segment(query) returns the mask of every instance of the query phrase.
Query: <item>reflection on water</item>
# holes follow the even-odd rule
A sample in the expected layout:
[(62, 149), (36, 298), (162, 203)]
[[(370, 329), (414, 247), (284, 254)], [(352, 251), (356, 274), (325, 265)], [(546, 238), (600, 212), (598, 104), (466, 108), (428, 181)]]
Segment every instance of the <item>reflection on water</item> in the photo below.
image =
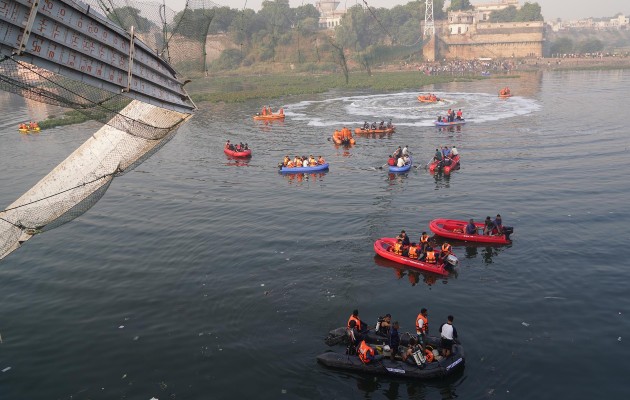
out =
[(455, 126), (441, 127), (437, 127), (438, 131), (441, 132), (446, 132), (453, 133), (458, 132), (458, 133), (462, 131), (462, 125), (457, 125)]
[(501, 246), (497, 245), (493, 246), (485, 243), (474, 244), (470, 243), (466, 243), (465, 248), (465, 258), (470, 259), (478, 258), (477, 257), (479, 253), (479, 249), (481, 249), (481, 254), (484, 264), (493, 264), (493, 257), (497, 256), (503, 249), (511, 247), (511, 245), (507, 245)]
[(300, 184), (311, 181), (317, 182), (317, 181), (321, 182), (328, 171), (323, 171), (307, 173), (283, 173), (279, 171), (279, 174), (283, 176), (287, 180), (289, 184)]
[(375, 254), (374, 261), (379, 266), (392, 269), (397, 280), (402, 279), (406, 277), (412, 287), (421, 282), (430, 287), (440, 281), (444, 284), (447, 284), (450, 278), (457, 278), (457, 271), (455, 270), (447, 277), (429, 272), (406, 268), (406, 267), (393, 261), (381, 257)]
[(435, 184), (435, 190), (438, 190), (442, 188), (450, 188), (450, 183), (451, 175), (449, 174), (445, 174), (441, 172), (431, 172), (433, 175), (434, 180)]
[(227, 156), (228, 161), (223, 165), (230, 166), (249, 166), (249, 164), (251, 160), (250, 158), (242, 158)]

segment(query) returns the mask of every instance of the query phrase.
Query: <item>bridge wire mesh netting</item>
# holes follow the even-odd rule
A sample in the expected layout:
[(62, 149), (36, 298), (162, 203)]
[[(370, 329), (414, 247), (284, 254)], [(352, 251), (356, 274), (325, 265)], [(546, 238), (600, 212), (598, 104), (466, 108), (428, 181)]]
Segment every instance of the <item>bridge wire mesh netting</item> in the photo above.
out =
[[(77, 112), (103, 124), (101, 129), (37, 184), (0, 213), (0, 259), (14, 250), (33, 235), (59, 226), (83, 214), (104, 195), (113, 178), (131, 170), (156, 152), (174, 136), (178, 128), (190, 117), (190, 113), (170, 110), (129, 98), (123, 93), (115, 93), (37, 66), (21, 60), (19, 56), (3, 54), (0, 58), (0, 89), (11, 92), (32, 100), (71, 109), (68, 119), (72, 120), (72, 113)], [(189, 0), (184, 10), (176, 12), (159, 3), (112, 0), (87, 0), (87, 4), (127, 31), (133, 26), (136, 36), (175, 68), (182, 65), (187, 71), (203, 73), (205, 66), (205, 40), (215, 4), (209, 1)]]

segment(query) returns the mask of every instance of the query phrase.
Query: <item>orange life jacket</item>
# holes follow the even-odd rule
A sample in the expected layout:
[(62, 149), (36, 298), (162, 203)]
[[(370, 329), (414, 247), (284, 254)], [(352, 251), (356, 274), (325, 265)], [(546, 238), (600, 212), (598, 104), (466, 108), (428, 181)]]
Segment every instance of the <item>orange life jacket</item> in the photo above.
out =
[(294, 166), (294, 165), (293, 161), (289, 160), (286, 164), (286, 167), (291, 168), (295, 167)]
[(348, 328), (350, 328), (350, 321), (354, 320), (356, 324), (356, 327), (358, 331), (361, 331), (361, 320), (353, 315), (352, 314), (349, 318), (347, 325)]
[(430, 350), (429, 349), (425, 349), (425, 354), (426, 362), (429, 363), (433, 362), (434, 358), (433, 352)]
[(409, 258), (416, 258), (418, 257), (417, 248), (418, 247), (412, 246), (409, 248), (409, 252), (408, 254)]
[(447, 252), (451, 253), (451, 245), (447, 243), (444, 243), (442, 246), (442, 252), (446, 253)]
[(401, 255), (402, 253), (402, 244), (400, 243), (396, 243), (395, 245), (394, 243), (393, 252), (396, 254)]
[(280, 115), (284, 115), (284, 111), (283, 108), (280, 108), (279, 113)]
[(423, 243), (427, 243), (429, 240), (429, 236), (427, 235), (422, 235), (420, 239), (420, 242)]
[[(428, 330), (428, 318), (420, 313), (417, 317), (416, 320), (416, 331), (418, 334), (422, 333), (426, 334)], [(421, 319), (423, 320), (423, 324), (422, 328), (419, 327), (418, 320)]]
[(430, 263), (436, 263), (436, 259), (435, 252), (433, 251), (428, 251), (426, 254), (425, 262)]
[(262, 115), (267, 115), (267, 111), (266, 107), (263, 107), (262, 110)]
[(373, 357), (375, 353), (374, 354), (374, 349), (372, 348), (363, 340), (360, 345), (358, 351), (359, 349), (358, 353), (359, 357), (364, 364), (368, 364), (371, 360), (368, 356), (368, 354)]

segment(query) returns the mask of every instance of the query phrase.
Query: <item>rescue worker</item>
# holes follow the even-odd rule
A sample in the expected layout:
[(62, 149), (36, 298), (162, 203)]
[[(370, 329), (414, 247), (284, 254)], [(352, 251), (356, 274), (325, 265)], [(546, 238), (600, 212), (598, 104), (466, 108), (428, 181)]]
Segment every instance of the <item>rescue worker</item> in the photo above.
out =
[(280, 108), (279, 110), (279, 114), (282, 115), (284, 115), (284, 111), (283, 108)]
[(425, 257), (424, 258), (424, 262), (430, 263), (434, 264), (437, 263), (437, 258), (434, 250), (432, 246), (430, 245), (428, 245), (426, 249)]
[(379, 317), (375, 330), (377, 334), (383, 336), (388, 337), (391, 326), (391, 313), (390, 315), (389, 313), (382, 317)]
[(439, 258), (440, 260), (444, 260), (446, 257), (452, 253), (452, 249), (451, 245), (447, 242), (444, 242), (441, 247), (441, 252), (440, 250)]
[(408, 235), (407, 235), (405, 230), (401, 230), (400, 234), (397, 237), (397, 239), (401, 239), (402, 241), (403, 246), (408, 246), (410, 245), (410, 241)]
[(421, 248), (421, 253), (425, 253), (426, 251), (426, 249), (429, 244), (429, 236), (426, 232), (422, 232), (419, 241)]
[(422, 308), (416, 319), (416, 324), (415, 322), (417, 336), (419, 345), (423, 348), (425, 343), (427, 342), (426, 338), (427, 338), (429, 326), (428, 325), (428, 312), (426, 308)]
[(315, 166), (317, 165), (317, 161), (315, 159), (313, 155), (309, 155), (308, 162), (309, 166)]
[(397, 239), (397, 241), (394, 245), (392, 250), (395, 254), (400, 255), (402, 255), (403, 247), (402, 243), (402, 239)]
[(348, 328), (350, 327), (350, 323), (351, 321), (355, 321), (356, 327), (359, 332), (360, 333), (367, 332), (368, 328), (367, 325), (362, 322), (359, 318), (359, 314), (358, 309), (354, 309), (352, 313), (348, 320), (347, 326)]
[(394, 361), (395, 357), (398, 353), (398, 351), (400, 344), (400, 337), (398, 331), (400, 327), (398, 321), (395, 321), (390, 330), (389, 337), (389, 345), (391, 349), (391, 360)]
[(352, 355), (357, 354), (357, 347), (360, 340), (363, 340), (362, 335), (358, 331), (356, 327), (356, 321), (352, 320), (347, 328), (346, 333), (349, 338), (350, 342), (347, 349), (347, 354)]
[(457, 113), (456, 114), (456, 119), (461, 121), (463, 118), (463, 113), (461, 109), (462, 108), (458, 109)]
[(421, 247), (419, 244), (413, 243), (412, 243), (408, 251), (408, 257), (412, 259), (418, 259), (418, 258), (421, 253)]
[(443, 357), (448, 357), (452, 352), (452, 346), (454, 342), (457, 337), (457, 332), (454, 326), (452, 325), (454, 318), (451, 314), (447, 318), (447, 322), (441, 325), (440, 329), (441, 341), (442, 352)]
[(364, 364), (368, 364), (372, 362), (377, 361), (382, 357), (375, 354), (374, 349), (367, 344), (364, 339), (360, 343), (358, 350), (358, 355), (360, 359)]
[(263, 106), (261, 113), (264, 116), (268, 115), (267, 114), (267, 110), (266, 106)]
[(289, 156), (288, 155), (285, 155), (284, 159), (283, 157), (283, 166), (288, 166), (288, 164), (291, 160)]

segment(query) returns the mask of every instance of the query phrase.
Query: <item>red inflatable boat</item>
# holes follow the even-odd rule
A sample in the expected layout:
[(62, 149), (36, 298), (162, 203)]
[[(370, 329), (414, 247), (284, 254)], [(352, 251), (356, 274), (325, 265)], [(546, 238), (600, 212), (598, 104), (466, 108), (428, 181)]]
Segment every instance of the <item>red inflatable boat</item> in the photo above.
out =
[[(440, 169), (446, 174), (448, 174), (452, 171), (459, 168), (460, 158), (459, 154), (452, 158), (452, 162), (450, 165), (444, 166)], [(438, 167), (439, 163), (438, 161), (434, 161), (429, 164), (429, 171), (434, 172), (439, 172), (440, 168)]]
[(252, 152), (251, 149), (249, 149), (242, 151), (236, 151), (228, 149), (229, 148), (224, 148), (224, 153), (229, 156), (231, 157), (240, 158), (248, 158), (252, 156)]
[(415, 259), (396, 254), (390, 250), (396, 242), (396, 238), (382, 238), (375, 241), (374, 246), (375, 252), (380, 256), (387, 259), (419, 270), (426, 271), (442, 275), (449, 275), (448, 266), (453, 267), (457, 264), (458, 260), (454, 255), (447, 256), (447, 263), (436, 264), (423, 262)]
[(479, 222), (475, 223), (477, 230), (477, 234), (466, 234), (465, 231), (468, 222), (462, 220), (440, 219), (435, 219), (430, 222), (429, 227), (432, 232), (439, 236), (451, 239), (473, 242), (500, 244), (509, 244), (513, 242), (508, 238), (513, 231), (512, 227), (503, 226), (505, 234), (497, 235), (483, 235), (484, 222)]

